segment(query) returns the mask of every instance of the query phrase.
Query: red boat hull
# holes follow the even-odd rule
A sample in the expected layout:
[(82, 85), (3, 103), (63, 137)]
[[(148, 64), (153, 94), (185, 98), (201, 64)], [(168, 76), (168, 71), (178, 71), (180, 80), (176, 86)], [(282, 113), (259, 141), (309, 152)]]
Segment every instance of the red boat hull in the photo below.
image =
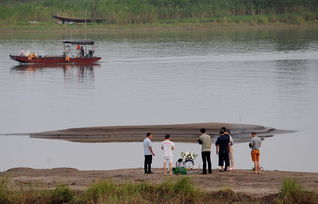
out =
[(71, 63), (80, 64), (91, 64), (96, 62), (102, 58), (100, 57), (86, 57), (70, 58), (66, 58), (61, 56), (41, 57), (35, 57), (31, 58), (26, 56), (20, 56), (10, 55), (10, 58), (21, 63), (36, 64), (67, 64)]

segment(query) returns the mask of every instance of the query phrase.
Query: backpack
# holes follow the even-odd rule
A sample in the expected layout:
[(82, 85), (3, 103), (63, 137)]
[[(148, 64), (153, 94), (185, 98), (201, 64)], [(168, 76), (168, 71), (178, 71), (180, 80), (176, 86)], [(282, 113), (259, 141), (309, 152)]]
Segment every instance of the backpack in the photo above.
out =
[(185, 167), (177, 167), (173, 168), (173, 173), (177, 175), (181, 174), (182, 175), (186, 175), (187, 173), (187, 171)]

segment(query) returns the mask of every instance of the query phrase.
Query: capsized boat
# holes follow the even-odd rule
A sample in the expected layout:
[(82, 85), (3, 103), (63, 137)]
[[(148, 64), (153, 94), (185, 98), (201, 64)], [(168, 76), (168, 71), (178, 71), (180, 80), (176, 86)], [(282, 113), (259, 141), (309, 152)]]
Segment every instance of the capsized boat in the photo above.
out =
[(62, 55), (60, 56), (46, 56), (38, 55), (35, 53), (28, 53), (22, 52), (18, 55), (11, 55), (10, 53), (10, 58), (21, 63), (32, 64), (52, 64), (50, 63), (59, 64), (71, 63), (80, 64), (89, 64), (94, 63), (101, 59), (101, 57), (98, 57), (94, 56), (95, 49), (94, 48), (94, 41), (90, 40), (67, 40), (63, 41), (64, 46), (64, 50)]

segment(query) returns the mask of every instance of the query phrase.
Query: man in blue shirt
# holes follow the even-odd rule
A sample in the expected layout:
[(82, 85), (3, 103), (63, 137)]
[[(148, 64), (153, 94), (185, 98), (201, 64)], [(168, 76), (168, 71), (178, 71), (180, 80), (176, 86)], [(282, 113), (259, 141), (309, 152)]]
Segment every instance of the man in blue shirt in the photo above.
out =
[[(216, 144), (215, 142), (216, 148), (216, 152), (219, 156), (219, 162), (220, 170), (221, 172), (225, 171), (229, 171), (229, 157), (230, 141), (230, 137), (228, 134), (224, 134), (224, 130), (221, 129), (220, 131), (220, 135), (217, 139)], [(223, 168), (223, 165), (225, 161), (225, 168)]]
[(144, 152), (144, 158), (145, 156), (144, 165), (144, 173), (147, 174), (152, 174), (153, 172), (151, 171), (152, 157), (153, 156), (155, 156), (155, 154), (152, 148), (152, 144), (151, 141), (152, 137), (152, 133), (148, 132), (145, 139), (143, 140)]

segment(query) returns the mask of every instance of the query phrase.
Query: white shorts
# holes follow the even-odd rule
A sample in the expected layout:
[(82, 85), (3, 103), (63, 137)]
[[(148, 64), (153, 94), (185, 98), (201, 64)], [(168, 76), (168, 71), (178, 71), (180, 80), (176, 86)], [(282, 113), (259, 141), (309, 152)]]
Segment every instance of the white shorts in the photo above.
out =
[(171, 156), (164, 156), (164, 163), (172, 163), (173, 161), (173, 157)]

